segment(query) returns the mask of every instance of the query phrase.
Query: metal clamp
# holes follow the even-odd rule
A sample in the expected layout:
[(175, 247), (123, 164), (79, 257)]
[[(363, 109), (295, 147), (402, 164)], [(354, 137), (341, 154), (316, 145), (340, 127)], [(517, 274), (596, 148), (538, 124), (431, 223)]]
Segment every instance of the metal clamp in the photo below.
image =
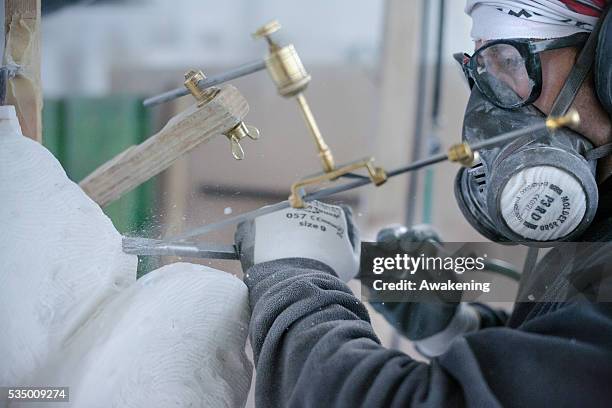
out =
[(224, 133), (225, 136), (229, 139), (231, 147), (231, 151), (234, 159), (238, 160), (242, 160), (245, 156), (244, 151), (240, 143), (240, 141), (246, 137), (248, 137), (253, 140), (258, 140), (260, 136), (260, 133), (258, 129), (252, 126), (248, 126), (242, 121), (235, 126), (235, 127)]
[(288, 199), (290, 204), (293, 208), (301, 208), (305, 207), (305, 203), (302, 197), (301, 191), (304, 187), (323, 183), (328, 181), (332, 181), (342, 176), (360, 169), (365, 168), (372, 183), (377, 186), (384, 184), (387, 179), (387, 174), (383, 168), (374, 166), (374, 160), (372, 157), (356, 161), (335, 169), (329, 172), (321, 173), (293, 183), (291, 187), (291, 194)]
[(213, 99), (219, 92), (219, 88), (213, 87), (202, 89), (198, 86), (198, 83), (205, 80), (207, 78), (201, 70), (197, 70), (192, 69), (185, 73), (185, 78), (184, 85), (194, 97), (198, 102), (198, 108), (204, 105)]
[[(194, 97), (198, 102), (198, 107), (202, 107), (209, 102), (219, 93), (220, 89), (215, 87), (202, 88), (198, 85), (207, 78), (202, 71), (193, 69), (185, 73), (185, 80), (184, 85), (187, 89)], [(243, 138), (248, 137), (254, 140), (259, 139), (260, 133), (258, 129), (252, 126), (247, 126), (242, 120), (234, 127), (223, 134), (229, 139), (231, 148), (232, 156), (237, 160), (244, 160), (245, 154), (240, 142)]]
[(575, 126), (580, 124), (580, 117), (578, 113), (574, 108), (564, 115), (560, 116), (549, 116), (546, 120), (546, 125), (547, 129), (553, 131), (561, 127), (568, 126), (572, 125)]
[(447, 153), (449, 161), (453, 162), (457, 162), (466, 167), (471, 167), (475, 165), (479, 161), (479, 157), (478, 152), (474, 152), (471, 148), (468, 143), (459, 143), (451, 146)]

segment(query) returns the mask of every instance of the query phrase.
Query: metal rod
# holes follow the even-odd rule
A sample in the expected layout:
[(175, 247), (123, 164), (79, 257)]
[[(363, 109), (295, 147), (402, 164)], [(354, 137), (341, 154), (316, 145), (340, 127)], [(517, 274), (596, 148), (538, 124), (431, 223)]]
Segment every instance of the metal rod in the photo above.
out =
[(445, 30), (446, 25), (445, 20), (446, 16), (445, 12), (446, 2), (445, 0), (439, 0), (438, 5), (437, 36), (435, 60), (434, 73), (434, 80), (432, 102), (432, 110), (431, 114), (433, 125), (438, 128), (440, 124), (440, 114), (442, 86), (443, 79), (442, 74), (445, 39)]
[(334, 159), (328, 146), (322, 136), (312, 112), (304, 95), (300, 92), (295, 96), (304, 119), (309, 130), (316, 143), (318, 153), (322, 163), (325, 172), (329, 172), (335, 169)]
[(124, 237), (122, 243), (123, 251), (128, 254), (141, 255), (166, 256), (179, 256), (199, 258), (222, 259), (236, 260), (239, 259), (238, 252), (234, 245), (228, 245), (204, 243), (169, 243), (161, 240), (132, 237)]
[[(445, 30), (445, 0), (438, 0), (437, 39), (435, 50), (435, 59), (433, 79), (433, 85), (431, 105), (431, 120), (429, 124), (427, 139), (428, 156), (440, 152), (440, 143), (438, 133), (440, 126), (440, 111), (442, 96), (442, 85), (443, 81), (442, 74), (444, 50)], [(432, 205), (434, 194), (433, 188), (434, 184), (435, 168), (429, 168), (425, 170), (423, 182), (423, 193), (422, 222), (429, 225), (432, 221)]]
[(7, 93), (8, 84), (9, 78), (9, 73), (8, 68), (4, 67), (0, 67), (0, 105), (2, 106), (6, 105)]
[[(289, 201), (285, 200), (269, 206), (264, 207), (229, 218), (216, 223), (208, 224), (191, 230), (169, 239), (168, 242), (185, 240), (185, 239), (205, 234), (235, 224), (290, 207)], [(546, 129), (546, 122), (540, 123), (526, 128), (513, 131), (494, 137), (482, 142), (476, 143), (470, 147), (475, 150), (491, 147), (526, 134), (541, 130)], [(332, 195), (358, 188), (371, 183), (371, 179), (358, 179), (352, 182), (331, 187), (307, 194), (303, 198), (306, 202), (325, 198)], [(388, 179), (404, 173), (412, 171), (444, 161), (448, 159), (447, 153), (440, 153), (396, 169), (387, 173)]]
[[(420, 0), (421, 14), (421, 24), (419, 44), (419, 52), (417, 90), (415, 98), (417, 102), (415, 107), (414, 116), (414, 126), (412, 134), (412, 150), (409, 160), (413, 162), (423, 157), (423, 140), (425, 136), (424, 128), (425, 126), (425, 104), (424, 102), (427, 98), (427, 88), (429, 76), (428, 55), (427, 50), (430, 50), (429, 40), (431, 35), (430, 28), (431, 0)], [(416, 171), (409, 175), (405, 199), (405, 210), (404, 225), (413, 225), (415, 220), (415, 214), (417, 199), (417, 193), (419, 182), (419, 175)]]
[(536, 132), (547, 129), (547, 125), (546, 122), (543, 123), (532, 125), (521, 129), (517, 129), (492, 138), (487, 140), (476, 143), (469, 146), (474, 150), (485, 149), (491, 147), (501, 144), (527, 134)]
[(256, 210), (240, 214), (215, 223), (204, 225), (170, 238), (170, 241), (182, 241), (189, 238), (205, 234), (228, 226), (237, 224), (264, 215), (290, 207), (288, 200), (287, 200), (268, 206), (263, 207)]
[[(207, 77), (207, 78), (198, 82), (198, 86), (201, 90), (213, 86), (226, 82), (265, 69), (265, 61), (259, 60), (238, 67), (214, 76)], [(189, 94), (190, 92), (184, 87), (180, 87), (146, 99), (142, 102), (145, 107), (154, 106)]]

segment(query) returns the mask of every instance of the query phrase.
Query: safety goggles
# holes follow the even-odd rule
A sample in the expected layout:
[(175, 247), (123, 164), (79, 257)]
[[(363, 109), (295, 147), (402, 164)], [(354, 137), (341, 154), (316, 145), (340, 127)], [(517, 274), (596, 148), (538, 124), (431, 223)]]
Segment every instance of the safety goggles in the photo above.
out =
[(588, 33), (578, 33), (573, 35), (561, 38), (544, 40), (516, 39), (504, 39), (491, 41), (476, 50), (473, 56), (463, 53), (457, 53), (452, 56), (459, 62), (471, 88), (475, 84), (481, 93), (496, 106), (506, 109), (518, 108), (532, 103), (539, 97), (542, 87), (542, 78), (541, 63), (539, 53), (544, 51), (574, 46), (582, 46), (588, 38)]

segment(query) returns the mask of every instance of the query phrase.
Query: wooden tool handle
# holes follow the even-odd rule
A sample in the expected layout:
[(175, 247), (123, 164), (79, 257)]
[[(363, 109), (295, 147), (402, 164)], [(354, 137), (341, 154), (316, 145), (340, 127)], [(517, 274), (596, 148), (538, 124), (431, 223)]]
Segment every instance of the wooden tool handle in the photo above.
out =
[(175, 116), (157, 133), (138, 145), (132, 146), (102, 165), (79, 183), (82, 189), (97, 203), (103, 207), (117, 199), (123, 194), (131, 190), (167, 168), (181, 156), (202, 143), (236, 126), (248, 113), (248, 103), (235, 87), (229, 85), (224, 87), (210, 102), (200, 107), (195, 104), (185, 111)]

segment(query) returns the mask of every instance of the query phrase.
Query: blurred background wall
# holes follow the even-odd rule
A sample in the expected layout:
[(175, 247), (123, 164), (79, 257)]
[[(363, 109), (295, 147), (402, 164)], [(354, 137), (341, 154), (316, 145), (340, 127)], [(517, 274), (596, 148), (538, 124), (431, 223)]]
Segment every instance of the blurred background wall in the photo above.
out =
[[(374, 154), (381, 165), (388, 169), (412, 160), (414, 137), (421, 135), (421, 156), (428, 153), (431, 138), (445, 147), (459, 139), (462, 115), (468, 91), (451, 53), (472, 48), (469, 36), (470, 21), (463, 13), (463, 2), (446, 0), (441, 65), (440, 104), (437, 125), (432, 123), (431, 114), (435, 75), (439, 10), (439, 1), (347, 0), (324, 1), (236, 0), (215, 1), (203, 0), (116, 0), (109, 2), (82, 2), (47, 15), (43, 20), (43, 81), (45, 96), (50, 99), (70, 97), (101, 97), (120, 94), (146, 96), (180, 85), (185, 70), (195, 66), (210, 75), (265, 55), (265, 45), (249, 36), (260, 25), (276, 17), (284, 25), (279, 37), (294, 43), (313, 79), (307, 94), (325, 137), (340, 162)], [(237, 200), (236, 209), (248, 208), (287, 196), (287, 186), (298, 177), (318, 171), (319, 165), (312, 142), (293, 100), (280, 99), (266, 73), (261, 72), (234, 82), (250, 103), (251, 111), (246, 120), (261, 129), (261, 141), (245, 143), (247, 158), (240, 163), (231, 159), (227, 143), (222, 137), (198, 149), (187, 158), (185, 192), (190, 197), (173, 197), (169, 200), (182, 202), (185, 220), (173, 218), (173, 224), (163, 226), (174, 231), (222, 217), (235, 207), (227, 200)], [(452, 197), (452, 180), (457, 167), (445, 164), (436, 168), (426, 177), (422, 171), (409, 201), (411, 211), (406, 208), (409, 177), (401, 177), (378, 189), (369, 187), (345, 198), (368, 212), (358, 219), (362, 227), (370, 236), (380, 225), (405, 222), (408, 211), (414, 223), (428, 221), (437, 226), (447, 240), (481, 239), (463, 222)], [(151, 133), (181, 107), (163, 106), (148, 110), (152, 118)], [(428, 188), (428, 202), (424, 201), (424, 185)], [(419, 104), (420, 129), (416, 129)], [(420, 34), (427, 32), (425, 45)], [(191, 103), (188, 96), (179, 103)], [(223, 200), (222, 206), (209, 202)]]
[[(183, 84), (183, 73), (190, 68), (199, 68), (211, 75), (264, 56), (266, 51), (265, 43), (251, 39), (251, 32), (274, 17), (284, 26), (278, 37), (294, 44), (313, 79), (306, 93), (319, 125), (339, 163), (374, 154), (379, 164), (388, 170), (460, 141), (462, 117), (469, 91), (451, 53), (473, 49), (469, 35), (470, 21), (463, 13), (464, 1), (396, 0), (312, 0), (308, 1), (254, 0), (117, 0), (106, 2), (82, 2), (44, 15), (42, 28), (43, 50), (42, 74), (45, 98), (45, 134), (59, 134), (55, 152), (62, 157), (69, 174), (77, 181), (106, 159), (155, 132), (171, 117), (193, 101), (189, 97), (151, 109), (140, 108), (140, 99)], [(232, 160), (227, 140), (221, 136), (190, 153), (113, 211), (111, 216), (122, 232), (161, 237), (287, 198), (291, 181), (320, 170), (313, 143), (294, 101), (280, 98), (265, 71), (232, 82), (251, 104), (246, 122), (260, 128), (261, 140), (244, 142), (246, 157), (243, 161)], [(453, 197), (453, 181), (458, 167), (447, 163), (411, 176), (398, 177), (379, 188), (367, 187), (333, 199), (352, 205), (365, 239), (373, 239), (379, 228), (394, 223), (409, 224), (432, 223), (446, 241), (479, 241), (484, 240), (464, 220)], [(392, 334), (391, 328), (375, 315), (375, 324), (384, 343), (409, 351), (410, 345)], [(232, 242), (233, 229), (208, 235), (204, 240)], [(233, 273), (241, 273), (235, 261), (205, 262)], [(148, 263), (145, 269), (173, 260), (155, 259)], [(79, 156), (80, 170), (73, 170), (69, 163)], [(107, 158), (94, 154), (105, 146)], [(123, 121), (137, 121), (138, 126), (120, 125)], [(87, 139), (92, 145), (83, 151)], [(67, 134), (75, 135), (67, 142)]]

